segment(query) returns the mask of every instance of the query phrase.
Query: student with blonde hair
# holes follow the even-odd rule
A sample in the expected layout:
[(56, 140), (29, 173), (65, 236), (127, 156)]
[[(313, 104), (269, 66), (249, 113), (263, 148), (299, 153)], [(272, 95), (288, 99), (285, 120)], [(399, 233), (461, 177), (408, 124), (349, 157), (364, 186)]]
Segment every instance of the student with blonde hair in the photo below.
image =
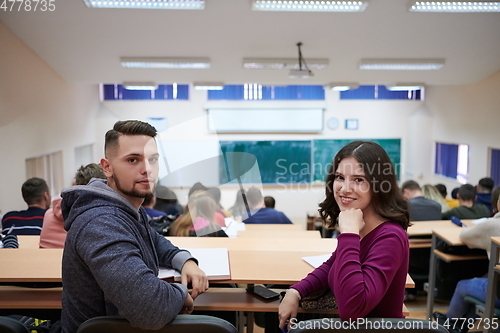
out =
[(216, 205), (215, 201), (211, 195), (206, 191), (195, 191), (189, 198), (186, 213), (172, 224), (169, 233), (170, 236), (176, 236), (185, 237), (189, 236), (194, 237), (200, 236), (213, 237), (228, 237), (226, 233), (222, 230), (220, 226), (215, 223)]
[(426, 184), (422, 186), (422, 193), (425, 198), (432, 200), (440, 204), (442, 213), (447, 211), (451, 208), (449, 206), (444, 199), (438, 189), (434, 186), (430, 184)]

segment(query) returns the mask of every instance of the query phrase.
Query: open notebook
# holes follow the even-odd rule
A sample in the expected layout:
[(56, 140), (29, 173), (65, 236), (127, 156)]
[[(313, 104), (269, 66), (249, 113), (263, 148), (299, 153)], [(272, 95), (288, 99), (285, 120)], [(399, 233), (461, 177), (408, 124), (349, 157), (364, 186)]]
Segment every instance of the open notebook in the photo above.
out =
[[(229, 262), (229, 257), (227, 248), (192, 248), (187, 250), (190, 252), (192, 256), (198, 260), (199, 266), (206, 274), (209, 280), (228, 280), (231, 278)], [(160, 266), (158, 277), (162, 279), (173, 277), (175, 281), (181, 281), (181, 273), (173, 269), (168, 269)]]

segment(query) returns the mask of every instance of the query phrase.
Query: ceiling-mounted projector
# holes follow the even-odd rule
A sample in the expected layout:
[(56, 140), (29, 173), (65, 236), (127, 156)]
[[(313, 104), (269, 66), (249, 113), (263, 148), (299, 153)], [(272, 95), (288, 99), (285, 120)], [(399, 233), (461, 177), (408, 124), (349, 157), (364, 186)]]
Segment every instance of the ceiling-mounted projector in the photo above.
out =
[(289, 78), (307, 78), (313, 75), (312, 71), (308, 68), (306, 63), (302, 56), (301, 49), (301, 47), (302, 43), (300, 42), (296, 44), (298, 48), (298, 60), (299, 68), (297, 69), (291, 69), (289, 72)]
[(307, 78), (314, 75), (313, 74), (312, 71), (308, 69), (291, 69), (289, 72), (289, 78)]

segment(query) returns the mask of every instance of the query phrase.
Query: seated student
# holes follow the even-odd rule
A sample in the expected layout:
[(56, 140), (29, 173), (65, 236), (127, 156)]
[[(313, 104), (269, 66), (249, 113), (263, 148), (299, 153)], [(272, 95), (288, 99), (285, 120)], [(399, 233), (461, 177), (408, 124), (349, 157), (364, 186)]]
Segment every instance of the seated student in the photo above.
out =
[(161, 216), (165, 216), (168, 214), (164, 212), (157, 210), (153, 208), (155, 206), (156, 200), (155, 196), (152, 193), (151, 195), (147, 195), (144, 199), (142, 206), (146, 212), (150, 219), (151, 218)]
[(28, 209), (21, 211), (12, 211), (5, 214), (2, 219), (2, 234), (28, 235), (40, 235), (42, 228), (44, 215), (46, 211), (50, 206), (51, 200), (47, 183), (43, 179), (34, 177), (27, 180), (23, 183), (21, 190), (24, 201), (28, 204)]
[[(159, 166), (158, 160), (159, 156), (155, 138), (157, 131), (150, 124), (135, 120), (119, 121), (105, 135), (105, 158), (101, 159), (101, 166), (108, 180), (94, 179), (85, 186), (72, 186), (62, 191), (62, 210), (67, 234), (62, 261), (62, 315), (61, 319), (62, 333), (74, 333), (84, 321), (98, 316), (119, 315), (127, 319), (132, 326), (145, 330), (156, 330), (167, 324), (180, 313), (192, 313), (194, 305), (193, 300), (208, 289), (208, 279), (189, 252), (178, 248), (148, 225), (146, 213), (141, 206), (145, 196), (152, 193), (158, 180)], [(181, 283), (169, 283), (158, 278), (159, 266), (176, 269), (181, 272)], [(187, 284), (192, 284), (192, 291), (188, 293)]]
[(441, 212), (444, 212), (450, 209), (450, 208), (446, 202), (443, 198), (441, 194), (436, 187), (430, 184), (426, 184), (422, 186), (422, 193), (425, 198), (432, 200), (438, 203), (441, 207)]
[(213, 197), (216, 204), (216, 211), (225, 217), (232, 217), (232, 215), (230, 211), (223, 209), (223, 208), (220, 202), (221, 198), (221, 192), (219, 188), (217, 187), (213, 187), (209, 189), (208, 190), (208, 191), (212, 197)]
[[(44, 216), (42, 230), (40, 234), (40, 239), (39, 248), (63, 248), (67, 233), (64, 227), (64, 222), (61, 207), (61, 202), (62, 198), (58, 198), (53, 201), (52, 208), (47, 210)], [(93, 178), (105, 179), (105, 176), (100, 165), (93, 163), (83, 166), (82, 166), (76, 171), (74, 185), (86, 185)]]
[(421, 188), (418, 183), (412, 180), (408, 180), (402, 184), (401, 188), (403, 196), (409, 201), (409, 205), (410, 221), (417, 221), (441, 220), (441, 206), (436, 202), (432, 200), (428, 199), (423, 196)]
[(229, 209), (229, 211), (236, 219), (240, 219), (241, 218), (242, 220), (246, 218), (250, 209), (248, 206), (248, 202), (246, 196), (246, 192), (244, 189), (240, 189), (237, 193), (234, 205)]
[(339, 316), (343, 320), (353, 320), (366, 317), (389, 318), (405, 318), (402, 312), (409, 258), (409, 245), (406, 231), (409, 225), (408, 202), (403, 197), (398, 187), (394, 168), (387, 154), (381, 146), (373, 142), (363, 141), (354, 141), (342, 148), (334, 158), (326, 180), (326, 198), (320, 205), (320, 215), (332, 227), (338, 225), (340, 233), (336, 250), (329, 259), (299, 282), (288, 289), (284, 298), (279, 306), (279, 327), (282, 329), (293, 322), (297, 315), (300, 299), (316, 291), (329, 288), (336, 298)]
[[(188, 201), (191, 196), (194, 193), (198, 191), (204, 191), (210, 194), (215, 201), (215, 197), (211, 191), (205, 186), (200, 182), (196, 182), (190, 189), (188, 193)], [(225, 217), (226, 217), (220, 210), (216, 210), (215, 219), (215, 223), (221, 227), (226, 227), (225, 221)], [(188, 211), (188, 209), (185, 210)]]
[(441, 215), (443, 220), (450, 219), (454, 216), (460, 219), (477, 219), (490, 216), (491, 212), (485, 205), (481, 204), (474, 203), (476, 195), (475, 187), (469, 184), (463, 184), (459, 189), (457, 194), (457, 198), (460, 202), (460, 206), (449, 210)]
[(158, 185), (155, 191), (155, 203), (153, 208), (156, 210), (165, 212), (167, 215), (171, 215), (177, 217), (183, 214), (184, 210), (182, 206), (178, 202), (176, 194), (171, 190), (164, 186)]
[(436, 188), (440, 193), (447, 204), (449, 208), (449, 209), (454, 208), (459, 206), (459, 203), (457, 199), (447, 199), (447, 189), (445, 185), (443, 184), (436, 184), (435, 186)]
[(272, 208), (268, 208), (264, 206), (264, 199), (260, 190), (256, 187), (252, 187), (247, 191), (246, 195), (250, 209), (250, 216), (243, 220), (244, 224), (293, 224), (286, 215)]
[(491, 199), (492, 191), (494, 187), (494, 181), (492, 178), (486, 177), (481, 179), (480, 179), (477, 186), (476, 187), (476, 199), (475, 203), (484, 205), (489, 209), (492, 214), (493, 212), (493, 207), (496, 206), (491, 204)]
[[(475, 305), (464, 301), (465, 296), (471, 296), (485, 303), (488, 278), (472, 278), (474, 279), (463, 280), (459, 281), (453, 294), (447, 313), (434, 312), (433, 317), (442, 325), (447, 319), (452, 328), (455, 323), (457, 317), (465, 320), (478, 317), (475, 313)], [(494, 217), (487, 219), (480, 223), (472, 227), (465, 228), (461, 231), (460, 236), (461, 241), (470, 248), (485, 249), (490, 257), (491, 237), (500, 236), (500, 213), (497, 213)], [(448, 329), (454, 333), (464, 333), (468, 330)], [(500, 199), (498, 196), (496, 202), (497, 212), (500, 208)], [(500, 300), (496, 299), (495, 307), (500, 307)], [(462, 327), (461, 323), (457, 323), (456, 327)], [(466, 329), (468, 325), (464, 325)]]
[(264, 204), (266, 208), (275, 208), (275, 199), (271, 196), (265, 196), (264, 199)]
[(196, 191), (189, 196), (188, 208), (188, 212), (172, 223), (169, 232), (169, 236), (177, 236), (184, 237), (188, 236), (193, 237), (228, 237), (226, 233), (222, 230), (220, 226), (215, 223), (216, 208), (216, 204), (212, 196), (206, 191)]

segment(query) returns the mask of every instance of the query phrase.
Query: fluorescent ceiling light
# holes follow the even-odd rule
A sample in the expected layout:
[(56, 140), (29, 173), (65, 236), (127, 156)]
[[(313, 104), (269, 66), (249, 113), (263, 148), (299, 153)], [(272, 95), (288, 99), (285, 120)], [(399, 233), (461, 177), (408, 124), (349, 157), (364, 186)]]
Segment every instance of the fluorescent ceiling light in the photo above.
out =
[(175, 9), (198, 10), (202, 10), (205, 8), (205, 4), (204, 0), (114, 0), (116, 1), (108, 0), (83, 0), (86, 6), (92, 8), (121, 8), (144, 9)]
[(359, 69), (366, 70), (437, 70), (443, 67), (445, 62), (444, 59), (362, 59), (359, 65)]
[(129, 68), (152, 68), (175, 69), (203, 69), (210, 68), (210, 62), (209, 58), (173, 58), (139, 57), (122, 57), (120, 59), (122, 67)]
[(394, 85), (386, 85), (386, 88), (391, 91), (403, 91), (418, 90), (422, 89), (425, 85), (424, 83), (398, 83)]
[(414, 12), (500, 12), (500, 1), (458, 1), (454, 0), (448, 1), (419, 1), (415, 0), (410, 2), (409, 7), (409, 11)]
[[(299, 70), (299, 62), (297, 58), (243, 58), (243, 68), (248, 69), (290, 69)], [(327, 67), (329, 63), (329, 59), (307, 59), (307, 67), (310, 69), (322, 69)]]
[(194, 82), (193, 85), (196, 90), (220, 90), (224, 89), (224, 83), (222, 82)]
[(156, 90), (158, 86), (153, 82), (124, 82), (122, 85), (125, 89), (130, 90)]
[(258, 0), (252, 0), (252, 9), (260, 11), (290, 11), (313, 12), (359, 12), (364, 10), (368, 6), (368, 1), (364, 0), (345, 0), (343, 1), (331, 0)]
[(346, 82), (340, 82), (336, 83), (332, 83), (328, 84), (327, 88), (332, 90), (335, 91), (345, 91), (358, 88), (359, 86), (359, 84), (358, 83)]

